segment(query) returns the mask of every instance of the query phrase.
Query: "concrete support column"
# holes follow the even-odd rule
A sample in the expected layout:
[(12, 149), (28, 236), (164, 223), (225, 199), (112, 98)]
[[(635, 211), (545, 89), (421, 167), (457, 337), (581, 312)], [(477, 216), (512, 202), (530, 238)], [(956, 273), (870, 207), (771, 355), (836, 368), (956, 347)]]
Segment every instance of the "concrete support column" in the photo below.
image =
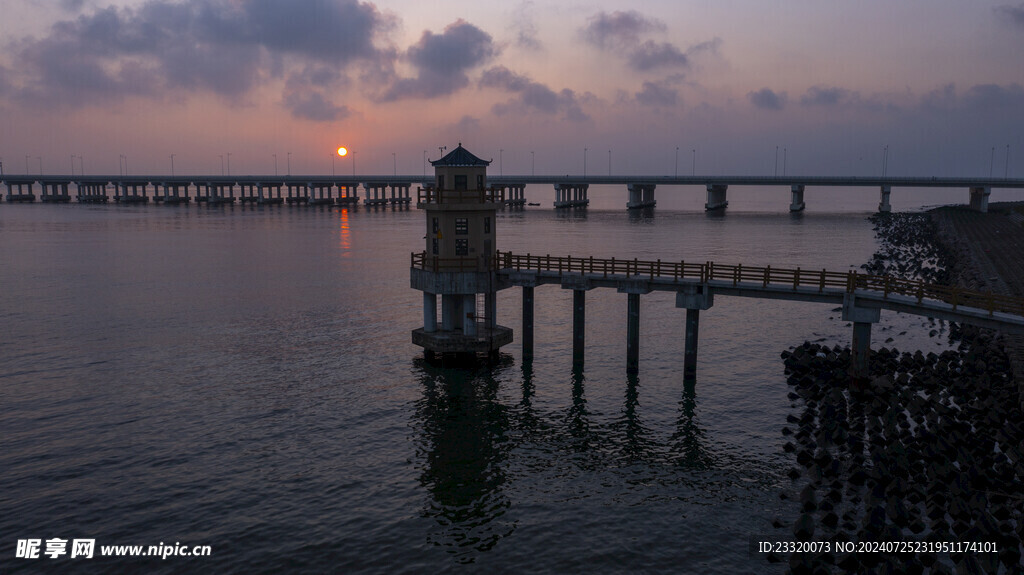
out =
[(891, 186), (881, 186), (880, 191), (880, 201), (878, 211), (882, 213), (887, 213), (891, 212), (890, 198), (891, 190)]
[(871, 324), (880, 321), (880, 309), (858, 306), (854, 293), (847, 293), (844, 297), (842, 320), (852, 322), (854, 327), (853, 336), (850, 372), (853, 379), (858, 380), (866, 379), (869, 375), (869, 364), (871, 333)]
[(790, 212), (796, 212), (803, 211), (805, 208), (804, 197), (805, 185), (791, 185), (791, 199)]
[(991, 187), (972, 187), (969, 191), (970, 196), (969, 200), (971, 209), (975, 210), (982, 213), (987, 213), (988, 209), (989, 198), (991, 193)]
[(639, 370), (639, 331), (640, 309), (640, 294), (636, 293), (630, 293), (626, 295), (628, 299), (627, 322), (627, 374), (636, 374)]
[(698, 343), (699, 321), (700, 309), (686, 309), (686, 316), (685, 334), (684, 351), (684, 382), (693, 382), (696, 378), (696, 366)]
[(705, 207), (707, 211), (714, 210), (725, 209), (728, 205), (726, 193), (728, 185), (709, 184), (706, 186), (707, 194), (707, 201)]
[(442, 294), (442, 331), (453, 331), (456, 327), (456, 319), (459, 314), (456, 308), (456, 300), (457, 296), (449, 294)]
[(470, 336), (476, 337), (477, 333), (476, 310), (476, 294), (462, 295), (462, 311), (463, 335)]
[(534, 287), (530, 286), (523, 286), (522, 291), (522, 355), (524, 360), (528, 359), (532, 359), (534, 351)]
[(432, 333), (437, 331), (436, 302), (436, 294), (424, 292), (423, 297), (424, 331), (428, 333)]
[(850, 373), (853, 379), (860, 380), (867, 379), (870, 373), (869, 368), (870, 345), (871, 339), (871, 323), (867, 322), (853, 322), (854, 327), (852, 344), (851, 365)]
[(585, 345), (585, 302), (586, 291), (578, 289), (573, 291), (573, 367), (581, 367), (584, 365)]

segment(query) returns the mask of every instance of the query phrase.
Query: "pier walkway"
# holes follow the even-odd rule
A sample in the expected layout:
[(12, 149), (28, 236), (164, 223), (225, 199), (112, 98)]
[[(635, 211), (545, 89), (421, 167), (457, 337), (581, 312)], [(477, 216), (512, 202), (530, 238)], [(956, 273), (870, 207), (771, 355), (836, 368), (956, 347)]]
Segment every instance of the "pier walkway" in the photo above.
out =
[(628, 297), (627, 332), (627, 372), (637, 372), (639, 363), (639, 296), (654, 291), (676, 292), (676, 307), (686, 309), (684, 379), (695, 378), (699, 313), (712, 307), (715, 295), (824, 303), (842, 306), (842, 319), (853, 323), (853, 348), (851, 372), (854, 377), (864, 377), (867, 373), (871, 325), (879, 322), (882, 309), (965, 323), (1012, 333), (1024, 333), (1024, 298), (939, 285), (891, 277), (848, 272), (717, 264), (713, 262), (693, 263), (671, 261), (517, 254), (498, 251), (493, 258), (479, 258), (476, 270), (468, 270), (466, 259), (443, 260), (420, 253), (412, 253), (411, 268), (440, 272), (490, 271), (495, 274), (498, 289), (520, 286), (523, 290), (523, 356), (533, 355), (534, 289), (542, 285), (556, 285), (574, 291), (573, 348), (574, 363), (582, 366), (584, 355), (585, 293), (594, 288), (612, 288)]

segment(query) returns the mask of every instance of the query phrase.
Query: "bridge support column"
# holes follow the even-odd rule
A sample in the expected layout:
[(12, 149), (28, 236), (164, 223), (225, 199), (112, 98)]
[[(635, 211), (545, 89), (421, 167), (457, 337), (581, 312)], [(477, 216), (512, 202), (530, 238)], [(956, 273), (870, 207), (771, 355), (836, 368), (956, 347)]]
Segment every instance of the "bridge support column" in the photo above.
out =
[(628, 300), (627, 321), (627, 374), (637, 374), (639, 370), (639, 331), (640, 309), (640, 293), (629, 293), (627, 296)]
[(573, 368), (582, 368), (584, 364), (585, 346), (585, 299), (586, 291), (582, 289), (573, 290)]
[(879, 213), (887, 213), (891, 212), (890, 198), (891, 190), (891, 186), (881, 186), (880, 191), (880, 201), (878, 209)]
[(726, 197), (728, 185), (709, 184), (706, 186), (707, 194), (707, 201), (705, 207), (706, 211), (717, 210), (721, 210), (726, 208), (728, 204)]
[(791, 185), (791, 199), (790, 212), (796, 212), (803, 211), (805, 208), (804, 197), (805, 185)]
[(853, 380), (864, 380), (868, 378), (870, 373), (869, 364), (871, 336), (871, 325), (880, 321), (880, 309), (857, 306), (854, 294), (847, 293), (844, 297), (842, 316), (843, 321), (851, 321), (854, 327), (852, 343), (850, 374)]
[(653, 184), (627, 184), (627, 189), (629, 194), (629, 198), (627, 204), (627, 209), (653, 208), (656, 203), (654, 197), (654, 191), (656, 186)]
[(534, 352), (534, 286), (523, 286), (522, 293), (522, 355), (524, 360), (532, 359)]
[(713, 303), (713, 294), (707, 285), (688, 285), (676, 293), (676, 308), (686, 308), (686, 320), (684, 350), (684, 382), (693, 382), (696, 378), (696, 364), (698, 344), (699, 322), (699, 315), (700, 311), (709, 309)]
[(987, 213), (988, 209), (989, 198), (991, 193), (991, 187), (970, 187), (970, 208), (982, 213)]

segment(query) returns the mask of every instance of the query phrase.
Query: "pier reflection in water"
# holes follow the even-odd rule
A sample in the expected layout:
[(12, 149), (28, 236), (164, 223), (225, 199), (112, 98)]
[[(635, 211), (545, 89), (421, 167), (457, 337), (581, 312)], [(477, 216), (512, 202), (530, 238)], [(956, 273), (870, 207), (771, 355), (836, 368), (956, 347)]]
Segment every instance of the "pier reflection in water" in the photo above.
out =
[[(412, 422), (419, 482), (426, 493), (420, 514), (434, 524), (425, 528), (426, 544), (445, 549), (457, 563), (487, 563), (492, 552), (499, 557), (517, 553), (501, 546), (503, 538), (514, 548), (522, 524), (540, 521), (532, 513), (539, 507), (569, 504), (582, 510), (595, 505), (604, 506), (664, 500), (667, 514), (671, 514), (672, 505), (716, 505), (740, 497), (756, 483), (758, 490), (767, 489), (778, 471), (742, 460), (730, 446), (713, 447), (699, 421), (699, 400), (694, 383), (680, 384), (673, 425), (646, 425), (642, 419), (643, 387), (640, 377), (633, 375), (621, 382), (621, 407), (616, 415), (593, 410), (588, 404), (586, 372), (573, 369), (564, 381), (569, 400), (560, 406), (537, 407), (533, 361), (513, 363), (506, 354), (492, 372), (485, 368), (443, 369), (417, 359), (414, 367), (420, 374), (422, 396), (416, 402)], [(514, 381), (519, 389), (501, 389)], [(570, 548), (581, 543), (560, 540)], [(706, 560), (696, 559), (694, 565), (704, 565)], [(652, 524), (664, 520), (651, 516)], [(523, 534), (524, 541), (535, 535)]]
[(419, 479), (431, 497), (424, 505), (423, 514), (436, 520), (439, 529), (428, 536), (432, 544), (450, 548), (460, 562), (473, 562), (473, 551), (486, 551), (515, 530), (515, 524), (504, 517), (511, 503), (503, 488), (506, 481), (504, 464), (510, 448), (508, 433), (510, 427), (509, 410), (497, 401), (498, 384), (489, 371), (434, 368), (425, 362), (418, 362), (424, 371), (422, 378), (423, 398), (418, 402), (415, 416), (420, 429), (421, 440), (417, 455), (424, 461)]

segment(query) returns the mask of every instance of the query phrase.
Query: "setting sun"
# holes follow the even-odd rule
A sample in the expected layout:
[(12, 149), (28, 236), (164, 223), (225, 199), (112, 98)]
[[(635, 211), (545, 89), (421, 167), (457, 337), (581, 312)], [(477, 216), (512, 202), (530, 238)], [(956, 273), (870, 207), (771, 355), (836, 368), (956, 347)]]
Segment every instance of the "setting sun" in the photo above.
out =
[(340, 156), (346, 156), (348, 152), (348, 150), (344, 147), (339, 147), (337, 150), (337, 154)]

